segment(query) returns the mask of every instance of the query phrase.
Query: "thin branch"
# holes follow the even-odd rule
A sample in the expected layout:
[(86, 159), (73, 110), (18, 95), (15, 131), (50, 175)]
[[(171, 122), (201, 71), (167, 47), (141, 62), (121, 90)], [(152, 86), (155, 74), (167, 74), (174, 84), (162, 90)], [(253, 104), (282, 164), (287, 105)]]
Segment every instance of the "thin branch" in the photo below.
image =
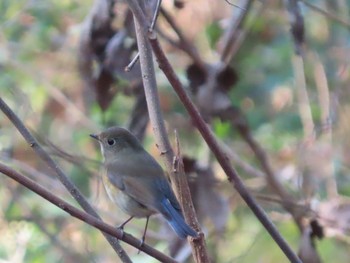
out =
[(155, 35), (150, 35), (149, 39), (155, 55), (156, 55), (158, 62), (160, 68), (164, 73), (191, 117), (195, 125), (201, 134), (216, 157), (221, 166), (225, 172), (229, 180), (253, 212), (285, 254), (289, 258), (291, 262), (301, 262), (297, 256), (289, 246), (280, 234), (277, 229), (260, 206), (258, 204), (249, 192), (236, 172), (232, 167), (227, 157), (224, 152), (220, 147), (218, 142), (210, 128), (205, 122), (197, 109), (184, 89), (181, 83), (165, 55)]
[(238, 129), (238, 131), (242, 137), (246, 142), (254, 153), (262, 168), (262, 169), (266, 175), (266, 179), (269, 187), (280, 196), (283, 201), (281, 204), (292, 216), (302, 234), (303, 229), (302, 220), (302, 216), (303, 214), (293, 208), (294, 207), (288, 204), (295, 199), (290, 195), (285, 189), (281, 183), (277, 178), (273, 170), (266, 153), (259, 143), (253, 137), (250, 130), (248, 129), (244, 131)]
[[(170, 177), (173, 186), (177, 187), (175, 177), (184, 177), (184, 174), (174, 173), (173, 168), (173, 162), (174, 154), (168, 138), (160, 105), (154, 68), (152, 50), (148, 38), (148, 34), (153, 35), (155, 32), (145, 32), (145, 29), (141, 26), (147, 24), (147, 20), (142, 20), (142, 15), (136, 16), (134, 16), (137, 41), (140, 57), (140, 62), (146, 99), (149, 113), (150, 120), (158, 147), (164, 159), (167, 170), (171, 176)], [(201, 256), (202, 262), (209, 262), (209, 259), (203, 235), (201, 232), (200, 236), (201, 236), (200, 240), (193, 240), (190, 238), (192, 250), (194, 254), (195, 260), (199, 259), (196, 254), (197, 246), (201, 245), (201, 252), (203, 255)], [(144, 1), (139, 2), (135, 0), (129, 0), (128, 3), (131, 10), (135, 15), (137, 8), (135, 7), (140, 5), (143, 9)], [(188, 213), (186, 213), (185, 218), (187, 222), (193, 222), (193, 217), (196, 216), (192, 214), (190, 219)], [(193, 206), (191, 199), (186, 199), (186, 202), (191, 202), (191, 206)], [(199, 224), (195, 229), (200, 232)], [(174, 190), (178, 192), (180, 191)]]
[(156, 23), (159, 13), (161, 6), (162, 0), (157, 0), (156, 8), (153, 16), (149, 30), (150, 32), (154, 32), (153, 31), (155, 27)]
[(137, 53), (130, 63), (126, 66), (124, 70), (126, 71), (124, 72), (130, 72), (131, 70), (137, 62), (139, 59), (139, 53)]
[[(315, 66), (314, 73), (315, 81), (318, 92), (319, 102), (321, 114), (322, 130), (322, 135), (319, 139), (320, 142), (326, 144), (331, 154), (330, 156), (334, 156), (333, 149), (332, 140), (333, 140), (331, 115), (330, 106), (330, 93), (326, 73), (324, 67), (321, 62), (319, 58), (315, 54), (314, 59)], [(326, 178), (326, 185), (328, 196), (329, 198), (334, 199), (338, 196), (337, 184), (335, 176), (335, 170), (333, 158), (325, 158), (324, 161), (326, 165), (324, 167), (324, 171)]]
[(303, 48), (305, 40), (305, 35), (304, 18), (303, 18), (299, 4), (299, 0), (286, 0), (286, 5), (289, 15), (289, 19), (291, 27), (290, 31), (292, 35), (295, 48), (295, 53), (298, 55), (303, 55)]
[(176, 261), (148, 245), (144, 243), (140, 248), (140, 240), (130, 235), (119, 229), (109, 225), (105, 223), (96, 217), (82, 211), (71, 205), (62, 199), (54, 195), (49, 191), (42, 187), (38, 184), (19, 173), (9, 167), (5, 165), (0, 163), (0, 172), (6, 175), (25, 187), (39, 195), (53, 204), (66, 212), (72, 216), (88, 224), (113, 237), (123, 241), (140, 250), (144, 252), (152, 257), (157, 259), (162, 262), (175, 263)]
[(232, 43), (232, 47), (230, 49), (230, 53), (227, 54), (227, 59), (226, 57), (223, 61), (227, 62), (225, 63), (229, 63), (232, 61), (242, 45), (248, 34), (250, 33), (251, 29), (261, 15), (262, 11), (267, 6), (260, 2), (255, 2), (256, 9), (252, 9), (251, 16), (253, 17), (249, 23), (247, 22), (244, 28), (240, 28), (239, 33), (237, 33), (237, 37), (235, 41)]
[(248, 163), (241, 159), (238, 153), (236, 152), (230, 147), (222, 141), (219, 141), (220, 146), (225, 152), (225, 153), (230, 159), (232, 161), (246, 173), (250, 175), (250, 176), (263, 178), (264, 177), (264, 173), (261, 171), (255, 168)]
[[(179, 200), (182, 205), (184, 217), (191, 220), (189, 220), (190, 225), (196, 229), (199, 229), (200, 227), (193, 204), (191, 195), (189, 187), (184, 169), (183, 161), (180, 150), (180, 144), (178, 138), (176, 130), (175, 132), (175, 147), (176, 155), (174, 156), (173, 169), (174, 173), (178, 175), (174, 177), (177, 179), (177, 195), (179, 196)], [(205, 240), (202, 232), (199, 237), (190, 241), (194, 257), (196, 262), (210, 262), (206, 249)]]
[(242, 9), (244, 10), (239, 10), (240, 14), (238, 18), (236, 16), (236, 10), (232, 11), (232, 13), (230, 21), (230, 26), (226, 33), (224, 37), (224, 42), (223, 47), (221, 53), (221, 61), (225, 63), (226, 65), (230, 63), (232, 57), (234, 44), (237, 41), (240, 34), (241, 28), (246, 18), (251, 6), (252, 6), (253, 0), (246, 0), (244, 7)]
[[(95, 217), (100, 219), (99, 215), (96, 212), (93, 208), (84, 197), (79, 190), (69, 178), (65, 174), (63, 171), (46, 152), (40, 145), (37, 141), (31, 134), (14, 112), (10, 109), (6, 103), (0, 97), (0, 108), (21, 134), (30, 146), (43, 161), (54, 171), (58, 178), (72, 196), (85, 211), (91, 215)], [(120, 258), (124, 262), (130, 263), (131, 261), (127, 254), (120, 245), (117, 239), (103, 233), (106, 238)]]
[(339, 15), (331, 13), (332, 12), (326, 11), (317, 6), (312, 4), (305, 0), (299, 0), (301, 1), (307, 6), (311, 9), (323, 15), (329, 19), (334, 20), (332, 21), (336, 22), (350, 30), (350, 23), (347, 21), (345, 21), (339, 17)]
[(302, 57), (294, 55), (292, 59), (292, 63), (294, 71), (296, 85), (297, 97), (299, 102), (298, 104), (299, 112), (304, 132), (304, 140), (308, 140), (313, 137), (314, 133), (314, 128), (315, 126), (313, 120), (312, 115), (309, 98), (306, 87), (306, 83), (304, 65), (304, 61)]
[(169, 13), (163, 8), (161, 8), (161, 13), (167, 22), (172, 28), (177, 35), (179, 39), (178, 43), (175, 45), (179, 47), (190, 56), (195, 64), (200, 67), (200, 68), (205, 70), (205, 64), (203, 60), (201, 58), (195, 46), (191, 44), (191, 42), (187, 40), (187, 39), (175, 21)]

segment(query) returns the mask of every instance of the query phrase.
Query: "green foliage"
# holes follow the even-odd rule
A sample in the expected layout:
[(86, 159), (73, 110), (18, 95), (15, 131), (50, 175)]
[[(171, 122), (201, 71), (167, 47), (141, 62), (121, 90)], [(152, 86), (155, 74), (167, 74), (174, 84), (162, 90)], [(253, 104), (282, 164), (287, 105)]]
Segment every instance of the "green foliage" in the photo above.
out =
[(209, 41), (209, 43), (210, 47), (214, 49), (216, 45), (216, 44), (220, 38), (222, 34), (222, 29), (218, 23), (216, 22), (214, 22), (206, 27), (206, 34)]

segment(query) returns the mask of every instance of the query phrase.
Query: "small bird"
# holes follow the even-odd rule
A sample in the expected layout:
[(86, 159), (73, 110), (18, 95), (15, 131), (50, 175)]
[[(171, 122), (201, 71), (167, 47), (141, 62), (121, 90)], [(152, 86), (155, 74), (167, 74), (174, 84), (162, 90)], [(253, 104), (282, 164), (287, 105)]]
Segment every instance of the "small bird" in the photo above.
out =
[(141, 245), (144, 241), (149, 218), (152, 214), (161, 213), (179, 237), (184, 239), (188, 236), (197, 237), (197, 232), (187, 225), (183, 217), (180, 206), (164, 173), (161, 167), (157, 162), (143, 147), (136, 137), (127, 130), (119, 127), (112, 127), (96, 135), (89, 135), (100, 143), (102, 153), (104, 157), (104, 171), (102, 176), (104, 185), (110, 199), (115, 203), (127, 214), (132, 216), (119, 227), (123, 228), (133, 217), (143, 218), (147, 218), (145, 229), (142, 239)]

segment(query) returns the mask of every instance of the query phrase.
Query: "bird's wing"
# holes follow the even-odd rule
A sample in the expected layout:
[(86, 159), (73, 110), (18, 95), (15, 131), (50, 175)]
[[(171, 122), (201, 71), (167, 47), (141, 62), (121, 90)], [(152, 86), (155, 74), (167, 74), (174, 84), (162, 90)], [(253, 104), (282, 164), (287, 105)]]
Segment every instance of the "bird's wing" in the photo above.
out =
[(106, 172), (110, 182), (140, 203), (148, 207), (152, 207), (158, 209), (158, 205), (157, 201), (159, 202), (164, 199), (168, 199), (174, 208), (179, 211), (181, 210), (180, 206), (166, 177), (165, 176), (162, 169), (156, 161), (149, 155), (138, 155), (134, 154), (131, 159), (115, 160), (112, 165), (107, 166), (111, 168)]
[(107, 169), (106, 172), (108, 178), (111, 183), (116, 187), (122, 191), (124, 191), (125, 190), (125, 186), (123, 182), (123, 177), (118, 175), (117, 175), (110, 170)]
[(162, 178), (154, 182), (157, 184), (157, 188), (159, 189), (170, 202), (175, 209), (179, 211), (181, 211), (181, 208), (170, 185), (170, 184), (166, 178)]
[[(143, 205), (150, 208), (155, 208), (154, 204), (155, 196), (152, 191), (153, 187), (145, 180), (150, 180), (150, 178), (145, 178), (141, 181), (138, 177), (130, 176), (126, 175), (119, 172), (116, 174), (110, 170), (106, 172), (110, 183), (111, 183), (125, 194), (133, 198), (134, 200)], [(147, 186), (151, 186), (150, 190)]]

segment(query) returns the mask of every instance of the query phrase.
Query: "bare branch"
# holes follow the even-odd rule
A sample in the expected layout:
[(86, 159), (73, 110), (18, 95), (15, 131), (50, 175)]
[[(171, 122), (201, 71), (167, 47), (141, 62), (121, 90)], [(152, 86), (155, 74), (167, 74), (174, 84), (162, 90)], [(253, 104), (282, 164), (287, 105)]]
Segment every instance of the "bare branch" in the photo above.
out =
[(302, 15), (301, 12), (299, 4), (299, 0), (286, 0), (287, 9), (289, 13), (289, 18), (291, 26), (291, 30), (290, 30), (292, 35), (295, 48), (295, 51), (297, 55), (302, 55), (303, 51), (303, 48), (305, 40), (305, 33), (304, 20)]
[[(176, 177), (184, 177), (185, 175), (179, 175), (178, 173), (174, 173), (173, 168), (173, 163), (174, 153), (170, 144), (167, 134), (161, 110), (160, 109), (160, 105), (153, 62), (152, 50), (147, 36), (149, 34), (142, 25), (148, 24), (146, 20), (141, 20), (143, 15), (134, 16), (135, 20), (135, 27), (140, 57), (140, 62), (142, 73), (144, 87), (150, 119), (158, 148), (164, 158), (167, 170), (171, 176), (170, 176), (173, 186), (177, 186), (174, 182)], [(201, 233), (201, 238), (202, 242), (200, 244), (202, 248), (201, 252), (206, 254), (200, 259), (207, 259), (200, 262), (209, 262), (204, 240), (203, 234)], [(134, 14), (136, 13), (139, 5), (138, 1), (134, 0), (129, 0), (128, 3), (130, 8)], [(185, 218), (187, 222), (193, 222), (193, 216), (195, 219), (195, 215), (191, 214), (191, 218), (186, 216), (190, 214), (185, 213)], [(194, 252), (195, 247), (199, 245), (196, 241), (192, 241), (191, 244)], [(145, 3), (141, 1), (140, 4), (143, 9)], [(190, 199), (186, 199), (186, 202), (190, 202), (192, 207), (193, 205)], [(200, 231), (198, 224), (196, 229), (199, 233)], [(194, 260), (199, 260), (196, 256)], [(152, 31), (151, 35), (154, 35)]]
[[(189, 220), (189, 224), (196, 229), (200, 229), (200, 225), (197, 219), (193, 204), (191, 195), (184, 168), (183, 160), (181, 155), (180, 148), (180, 144), (178, 138), (176, 130), (175, 132), (175, 143), (176, 155), (174, 156), (173, 169), (174, 173), (178, 175), (175, 176), (177, 183), (176, 185), (178, 186), (176, 190), (178, 198), (182, 207), (185, 218)], [(210, 262), (206, 248), (205, 240), (202, 232), (199, 237), (200, 238), (192, 239), (190, 241), (194, 257), (196, 262)]]
[[(72, 196), (85, 211), (91, 215), (95, 217), (100, 219), (99, 215), (96, 212), (93, 208), (84, 197), (79, 190), (69, 178), (65, 174), (63, 171), (46, 152), (40, 145), (37, 141), (31, 134), (14, 112), (10, 109), (6, 103), (0, 97), (0, 108), (3, 112), (14, 125), (17, 129), (22, 135), (27, 142), (41, 159), (54, 171), (58, 178)], [(117, 239), (103, 233), (108, 241), (116, 252), (122, 261), (123, 262), (131, 262), (129, 257), (120, 245)]]
[(221, 166), (225, 172), (229, 180), (236, 189), (252, 211), (270, 234), (291, 262), (301, 262), (297, 256), (282, 237), (274, 225), (246, 188), (237, 173), (232, 167), (227, 157), (224, 152), (220, 147), (218, 142), (213, 133), (201, 116), (199, 112), (184, 89), (181, 83), (165, 55), (155, 35), (151, 35), (149, 39), (155, 55), (156, 55), (158, 62), (160, 68), (164, 73), (191, 117), (194, 123), (199, 131), (216, 157)]
[(109, 225), (105, 223), (98, 218), (82, 211), (71, 205), (62, 199), (54, 195), (49, 191), (45, 189), (38, 184), (5, 165), (0, 163), (0, 172), (6, 175), (19, 183), (39, 195), (53, 204), (66, 212), (72, 216), (98, 229), (104, 233), (114, 237), (127, 243), (136, 248), (157, 259), (162, 262), (175, 263), (176, 261), (148, 245), (144, 243), (140, 248), (140, 240), (126, 233), (119, 229)]
[(178, 43), (173, 43), (180, 48), (190, 56), (195, 64), (200, 67), (200, 68), (205, 69), (205, 64), (198, 53), (198, 51), (195, 46), (191, 44), (191, 42), (187, 40), (187, 39), (179, 27), (176, 23), (171, 15), (163, 8), (161, 8), (161, 13), (167, 22), (172, 28), (177, 35), (179, 39)]
[(253, 2), (253, 0), (246, 0), (244, 7), (242, 7), (242, 10), (239, 10), (240, 14), (238, 18), (236, 16), (236, 12), (233, 11), (231, 17), (230, 22), (230, 26), (225, 35), (223, 40), (224, 42), (223, 47), (221, 53), (221, 61), (225, 63), (226, 65), (230, 62), (232, 57), (234, 44), (238, 39), (240, 32), (242, 26)]

